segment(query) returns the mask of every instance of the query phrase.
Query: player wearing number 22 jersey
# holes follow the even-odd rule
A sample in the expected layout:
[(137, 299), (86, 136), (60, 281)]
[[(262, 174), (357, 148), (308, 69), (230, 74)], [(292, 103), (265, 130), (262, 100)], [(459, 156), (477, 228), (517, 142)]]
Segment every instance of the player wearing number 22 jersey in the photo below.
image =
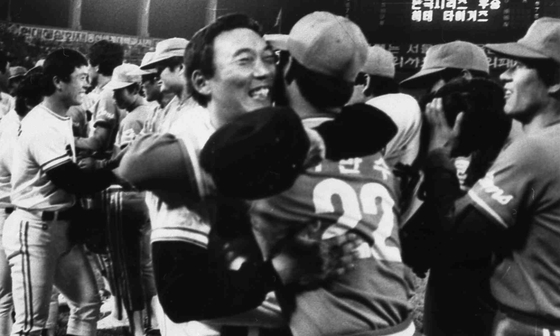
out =
[[(360, 249), (360, 257), (352, 271), (326, 283), (319, 288), (302, 291), (294, 288), (285, 288), (276, 293), (284, 312), (287, 316), (294, 335), (412, 335), (415, 329), (411, 321), (411, 309), (408, 302), (413, 290), (413, 285), (408, 268), (402, 263), (398, 230), (397, 198), (394, 178), (391, 171), (379, 153), (375, 155), (336, 162), (325, 160), (298, 177), (292, 188), (279, 195), (253, 202), (251, 210), (253, 230), (264, 256), (268, 258), (278, 244), (295, 234), (305, 234), (317, 239), (326, 239), (343, 234), (351, 230), (362, 236), (366, 242)], [(328, 119), (322, 118), (304, 119), (305, 126), (314, 127)]]

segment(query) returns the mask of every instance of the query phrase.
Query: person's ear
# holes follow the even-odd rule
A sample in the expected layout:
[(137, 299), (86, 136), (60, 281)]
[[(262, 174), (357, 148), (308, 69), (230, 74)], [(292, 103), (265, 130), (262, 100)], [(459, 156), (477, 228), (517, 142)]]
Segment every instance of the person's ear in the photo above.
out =
[(549, 86), (547, 91), (548, 91), (549, 94), (556, 97), (560, 97), (560, 83), (556, 83), (556, 84)]
[(471, 80), (473, 77), (472, 73), (468, 70), (467, 69), (463, 69), (462, 72), (462, 77), (468, 80)]
[(204, 76), (200, 70), (195, 70), (192, 74), (191, 76), (191, 80), (193, 85), (193, 88), (199, 93), (205, 96), (210, 96), (211, 92), (211, 87), (210, 87), (208, 79)]

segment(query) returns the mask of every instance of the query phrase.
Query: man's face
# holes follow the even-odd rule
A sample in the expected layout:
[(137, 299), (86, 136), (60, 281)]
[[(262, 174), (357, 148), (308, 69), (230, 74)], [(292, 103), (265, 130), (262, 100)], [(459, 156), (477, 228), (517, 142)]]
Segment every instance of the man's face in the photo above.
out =
[(134, 103), (137, 97), (137, 93), (134, 91), (129, 91), (129, 87), (114, 90), (113, 95), (113, 97), (115, 101), (117, 106), (121, 109), (129, 110), (129, 109)]
[(165, 62), (157, 66), (157, 72), (159, 76), (160, 80), (159, 82), (160, 86), (160, 91), (165, 92), (172, 92), (176, 94), (180, 93), (186, 85), (186, 80), (184, 77), (184, 67), (180, 65), (173, 68), (169, 67)]
[(161, 89), (161, 84), (158, 77), (152, 77), (142, 81), (142, 87), (146, 96), (146, 100), (149, 102), (158, 100), (162, 94)]
[(88, 75), (88, 66), (80, 66), (82, 67), (77, 67), (71, 75), (68, 82), (61, 81), (61, 91), (62, 99), (69, 108), (69, 106), (78, 105), (82, 104), (83, 99), (85, 95), (86, 91), (89, 86)]
[(504, 83), (505, 99), (505, 105), (504, 110), (506, 114), (517, 120), (523, 121), (532, 118), (546, 102), (548, 99), (548, 87), (539, 77), (535, 68), (529, 68), (524, 62), (519, 61), (499, 76)]
[(211, 96), (209, 104), (209, 108), (213, 105), (219, 109), (227, 109), (232, 117), (239, 114), (252, 111), (259, 108), (270, 106), (272, 102), (272, 90), (276, 68), (275, 67), (275, 56), (271, 47), (255, 32), (245, 27), (221, 33), (214, 41), (214, 60), (215, 72), (213, 77), (207, 80)]

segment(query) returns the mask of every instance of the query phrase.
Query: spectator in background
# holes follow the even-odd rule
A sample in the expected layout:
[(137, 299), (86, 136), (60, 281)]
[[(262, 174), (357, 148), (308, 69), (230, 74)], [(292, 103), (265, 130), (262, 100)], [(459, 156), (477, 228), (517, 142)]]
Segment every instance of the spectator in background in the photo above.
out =
[(15, 93), (18, 85), (23, 79), (23, 78), (27, 71), (27, 69), (21, 66), (13, 66), (15, 67), (10, 67), (9, 72), (8, 85), (9, 89), (9, 94), (15, 97)]
[(4, 51), (0, 50), (0, 119), (8, 113), (9, 111), (14, 109), (15, 105), (15, 101), (13, 97), (6, 93), (8, 89), (9, 67), (10, 63), (7, 55)]
[(179, 118), (183, 117), (186, 112), (198, 106), (198, 104), (192, 99), (190, 91), (187, 86), (187, 82), (184, 75), (184, 51), (188, 43), (187, 39), (179, 38), (172, 38), (159, 42), (156, 46), (155, 52), (151, 61), (141, 67), (142, 70), (147, 70), (156, 69), (156, 73), (160, 80), (161, 84), (160, 91), (176, 95), (167, 105), (163, 110), (159, 119), (156, 131), (161, 132), (167, 132), (175, 124)]
[(104, 40), (94, 43), (90, 48), (88, 56), (89, 60), (89, 76), (91, 83), (94, 88), (88, 95), (84, 102), (79, 108), (81, 109), (80, 113), (85, 113), (89, 122), (88, 137), (76, 139), (76, 147), (79, 152), (84, 150), (90, 154), (95, 153), (101, 158), (106, 158), (110, 156), (121, 120), (125, 117), (126, 112), (118, 108), (113, 99), (113, 91), (107, 88), (106, 85), (111, 79), (114, 68), (122, 64), (124, 56), (124, 49), (118, 44)]
[(373, 46), (368, 49), (368, 58), (362, 70), (367, 76), (367, 81), (366, 86), (363, 91), (367, 104), (371, 105), (378, 108), (389, 116), (397, 126), (397, 133), (386, 146), (383, 152), (384, 158), (391, 167), (395, 167), (399, 163), (406, 165), (411, 166), (415, 160), (419, 152), (420, 146), (420, 138), (422, 123), (422, 117), (419, 105), (413, 97), (407, 94), (399, 93), (398, 83), (394, 80), (395, 72), (395, 68), (393, 54), (386, 50), (378, 46)]
[[(142, 77), (142, 87), (147, 101), (151, 104), (153, 109), (151, 114), (148, 117), (144, 126), (143, 134), (148, 134), (158, 132), (158, 128), (164, 115), (163, 111), (168, 104), (173, 98), (176, 95), (168, 90), (162, 90), (162, 84), (155, 68), (150, 68), (152, 69), (140, 70), (139, 73)], [(148, 52), (144, 57), (141, 64), (141, 67), (151, 62), (155, 53), (153, 52)]]

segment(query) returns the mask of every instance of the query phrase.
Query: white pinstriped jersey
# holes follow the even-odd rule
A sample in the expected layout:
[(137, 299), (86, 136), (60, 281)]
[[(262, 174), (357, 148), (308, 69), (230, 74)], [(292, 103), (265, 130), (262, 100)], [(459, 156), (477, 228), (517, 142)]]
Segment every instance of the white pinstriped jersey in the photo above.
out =
[(15, 110), (11, 110), (5, 117), (0, 120), (0, 208), (8, 207), (11, 206), (10, 198), (11, 188), (11, 167), (13, 156), (13, 151), (17, 138), (21, 121)]
[[(150, 193), (146, 198), (152, 224), (151, 241), (183, 241), (203, 247), (207, 246), (210, 226), (207, 216), (205, 216), (206, 202), (191, 206), (196, 207), (196, 212), (186, 206), (173, 207), (165, 203)], [(172, 123), (167, 131), (182, 141), (187, 151), (184, 155), (189, 158), (187, 164), (194, 169), (194, 182), (203, 198), (211, 194), (213, 189), (211, 180), (200, 168), (198, 159), (201, 150), (208, 139), (215, 130), (210, 124), (209, 115), (205, 108), (191, 105)]]
[(34, 210), (41, 210), (56, 211), (71, 207), (75, 202), (75, 196), (63, 190), (56, 187), (46, 175), (47, 171), (68, 162), (76, 162), (74, 140), (72, 130), (72, 122), (70, 118), (61, 116), (46, 108), (42, 103), (31, 110), (21, 124), (21, 130), (14, 151), (12, 169), (12, 186), (11, 200), (16, 207)]

